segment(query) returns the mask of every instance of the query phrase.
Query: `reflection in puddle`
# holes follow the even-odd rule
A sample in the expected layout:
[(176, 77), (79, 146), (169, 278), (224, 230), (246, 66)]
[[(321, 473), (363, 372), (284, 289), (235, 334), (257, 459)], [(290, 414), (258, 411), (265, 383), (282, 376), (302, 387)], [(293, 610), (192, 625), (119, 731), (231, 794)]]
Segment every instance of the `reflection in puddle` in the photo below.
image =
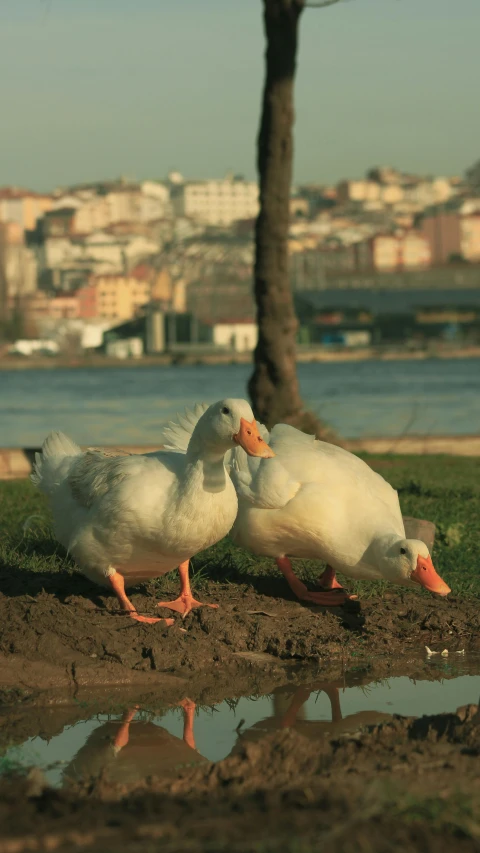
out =
[(120, 720), (109, 720), (101, 724), (90, 734), (85, 743), (76, 754), (63, 773), (64, 780), (77, 781), (102, 775), (103, 779), (111, 783), (133, 783), (151, 776), (175, 776), (179, 768), (186, 765), (205, 763), (207, 759), (196, 750), (194, 735), (195, 704), (187, 699), (183, 701), (183, 731), (181, 736), (174, 735), (163, 726), (155, 722), (146, 720), (135, 720), (139, 711), (137, 707), (127, 709)]
[[(269, 695), (227, 700), (211, 707), (197, 706), (188, 699), (159, 715), (133, 705), (126, 707), (123, 714), (111, 715), (101, 714), (65, 727), (48, 741), (37, 735), (5, 750), (1, 759), (0, 770), (6, 772), (13, 767), (40, 766), (51, 785), (62, 786), (70, 782), (102, 775), (106, 782), (133, 783), (151, 776), (174, 776), (179, 768), (219, 760), (237, 752), (245, 742), (255, 741), (275, 730), (290, 727), (314, 741), (326, 735), (336, 735), (386, 720), (394, 714), (413, 716), (455, 711), (459, 706), (478, 702), (480, 693), (480, 674), (480, 660), (474, 665), (466, 659), (453, 665), (444, 660), (429, 664), (437, 680), (413, 680), (407, 677), (397, 677), (374, 683), (363, 675), (348, 672), (348, 686), (342, 681), (331, 683), (314, 682), (301, 686), (286, 685)], [(8, 727), (8, 720), (4, 721), (4, 732)]]

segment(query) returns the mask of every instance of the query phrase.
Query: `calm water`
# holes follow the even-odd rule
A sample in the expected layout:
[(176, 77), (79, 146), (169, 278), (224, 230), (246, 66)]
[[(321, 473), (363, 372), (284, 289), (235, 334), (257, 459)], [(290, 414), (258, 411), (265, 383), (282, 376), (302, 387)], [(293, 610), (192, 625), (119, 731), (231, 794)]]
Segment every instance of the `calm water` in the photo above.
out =
[[(83, 444), (158, 444), (158, 428), (179, 411), (197, 401), (212, 402), (227, 396), (244, 397), (250, 369), (248, 365), (199, 366), (75, 369), (0, 371), (0, 447), (38, 447), (51, 429), (61, 429)], [(406, 361), (318, 364), (301, 364), (298, 369), (303, 397), (309, 407), (319, 414), (347, 438), (397, 436), (408, 433), (420, 435), (438, 434), (477, 434), (480, 429), (480, 359), (424, 360), (423, 361)]]
[[(189, 764), (220, 760), (237, 751), (242, 743), (260, 739), (269, 733), (289, 725), (312, 740), (312, 745), (322, 737), (333, 736), (387, 720), (394, 713), (409, 716), (455, 711), (461, 705), (478, 703), (480, 692), (480, 660), (466, 657), (443, 659), (428, 664), (438, 680), (412, 680), (407, 677), (397, 677), (378, 683), (350, 674), (348, 688), (329, 683), (298, 687), (286, 686), (269, 695), (225, 701), (211, 707), (190, 708), (190, 713), (179, 707), (172, 708), (159, 715), (129, 704), (123, 714), (98, 714), (86, 720), (78, 710), (78, 721), (73, 724), (57, 725), (55, 735), (49, 739), (38, 734), (38, 715), (32, 719), (32, 735), (26, 740), (4, 750), (0, 762), (0, 772), (22, 767), (40, 766), (51, 785), (62, 786), (67, 780), (96, 776), (103, 772), (109, 781), (132, 782), (153, 775), (177, 774), (179, 767)], [(121, 750), (116, 744), (122, 724), (131, 718)], [(9, 742), (9, 723), (4, 721), (2, 741)], [(194, 744), (185, 734), (190, 719)], [(65, 709), (50, 708), (49, 714), (65, 714)], [(24, 712), (22, 730), (28, 725), (28, 712)], [(11, 729), (13, 737), (17, 726), (12, 717)]]

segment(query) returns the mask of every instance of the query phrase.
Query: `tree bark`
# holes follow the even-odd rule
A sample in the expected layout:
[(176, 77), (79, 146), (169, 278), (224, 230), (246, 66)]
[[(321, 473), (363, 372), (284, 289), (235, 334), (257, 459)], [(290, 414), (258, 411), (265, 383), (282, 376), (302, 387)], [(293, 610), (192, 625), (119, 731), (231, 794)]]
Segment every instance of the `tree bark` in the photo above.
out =
[(294, 118), (293, 95), (298, 36), (298, 26), (305, 0), (263, 0), (266, 41), (266, 72), (261, 119), (258, 137), (257, 160), (260, 208), (255, 231), (255, 292), (259, 336), (254, 355), (254, 369), (248, 388), (255, 415), (269, 427), (280, 421), (298, 424), (302, 417), (303, 406), (299, 391), (295, 352), (298, 323), (295, 314), (290, 282), (288, 258), (289, 206), (293, 158), (293, 128)]

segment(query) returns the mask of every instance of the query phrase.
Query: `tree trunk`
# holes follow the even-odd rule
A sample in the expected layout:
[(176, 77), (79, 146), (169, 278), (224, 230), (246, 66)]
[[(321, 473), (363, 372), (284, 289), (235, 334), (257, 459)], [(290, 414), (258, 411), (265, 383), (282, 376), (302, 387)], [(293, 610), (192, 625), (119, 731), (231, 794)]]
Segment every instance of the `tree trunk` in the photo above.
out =
[(288, 255), (289, 205), (292, 175), (294, 110), (293, 95), (299, 19), (304, 7), (304, 0), (264, 0), (264, 24), (267, 44), (266, 55), (266, 72), (261, 119), (258, 140), (258, 166), (260, 198), (260, 211), (256, 223), (255, 294), (259, 335), (254, 355), (254, 371), (248, 387), (255, 415), (269, 427), (280, 421), (299, 424), (303, 407), (297, 379), (295, 349), (298, 324), (295, 314), (290, 283)]

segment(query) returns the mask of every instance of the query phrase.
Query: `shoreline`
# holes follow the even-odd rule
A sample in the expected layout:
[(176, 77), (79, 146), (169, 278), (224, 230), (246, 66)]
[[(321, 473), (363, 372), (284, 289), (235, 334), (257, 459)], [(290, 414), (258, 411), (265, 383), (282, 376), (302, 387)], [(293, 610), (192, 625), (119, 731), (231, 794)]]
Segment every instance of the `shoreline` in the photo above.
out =
[[(377, 437), (358, 439), (344, 439), (342, 443), (345, 448), (354, 453), (362, 453), (380, 455), (443, 455), (467, 457), (480, 457), (480, 435), (440, 436), (418, 436), (412, 435), (396, 437)], [(36, 452), (40, 452), (41, 447), (34, 448), (0, 448), (0, 481), (29, 478)], [(107, 451), (129, 454), (142, 454), (162, 449), (154, 445), (129, 445), (120, 444), (101, 448)]]
[[(136, 367), (198, 365), (218, 365), (249, 364), (252, 360), (252, 353), (235, 353), (231, 352), (211, 353), (180, 351), (136, 358), (119, 359), (100, 355), (71, 358), (42, 357), (38, 358), (7, 356), (0, 358), (0, 371), (13, 370), (46, 369), (73, 369), (82, 368), (86, 369)], [(402, 348), (393, 348), (383, 349), (376, 347), (349, 350), (331, 349), (297, 349), (297, 363), (334, 363), (370, 361), (420, 361), (436, 359), (461, 359), (480, 358), (480, 345), (461, 348), (440, 347), (423, 350), (409, 350)]]

